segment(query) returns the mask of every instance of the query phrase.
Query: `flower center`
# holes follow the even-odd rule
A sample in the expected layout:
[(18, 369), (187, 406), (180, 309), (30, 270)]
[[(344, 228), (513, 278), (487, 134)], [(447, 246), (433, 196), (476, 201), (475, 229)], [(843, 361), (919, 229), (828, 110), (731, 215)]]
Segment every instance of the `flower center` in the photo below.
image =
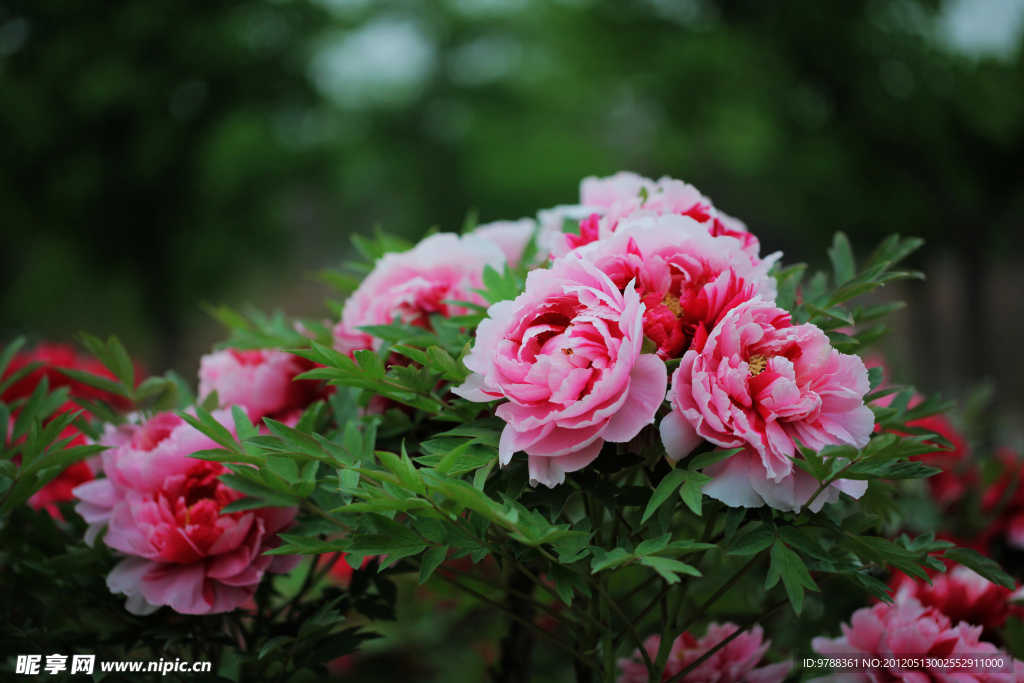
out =
[(767, 357), (761, 354), (756, 354), (751, 356), (748, 362), (748, 367), (750, 377), (755, 377), (761, 374), (767, 368)]
[(683, 317), (684, 313), (683, 307), (681, 306), (679, 298), (669, 292), (664, 293), (663, 303), (676, 318), (680, 318)]

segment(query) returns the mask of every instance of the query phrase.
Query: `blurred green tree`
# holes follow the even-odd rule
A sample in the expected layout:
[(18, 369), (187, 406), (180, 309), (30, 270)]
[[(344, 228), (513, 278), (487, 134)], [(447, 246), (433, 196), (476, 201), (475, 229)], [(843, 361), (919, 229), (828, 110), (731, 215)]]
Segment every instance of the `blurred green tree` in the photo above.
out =
[(180, 318), (202, 298), (213, 297), (253, 259), (272, 257), (285, 246), (281, 226), (282, 200), (297, 186), (323, 177), (323, 156), (285, 147), (274, 130), (277, 118), (308, 106), (316, 97), (305, 76), (309, 37), (323, 21), (322, 11), (306, 2), (273, 3), (256, 0), (223, 0), (156, 5), (136, 0), (119, 0), (90, 8), (62, 0), (16, 0), (0, 5), (0, 139), (0, 203), (3, 207), (4, 248), (0, 254), (2, 326), (69, 333), (81, 328), (117, 331), (137, 342), (154, 342), (161, 362), (171, 361), (181, 337)]

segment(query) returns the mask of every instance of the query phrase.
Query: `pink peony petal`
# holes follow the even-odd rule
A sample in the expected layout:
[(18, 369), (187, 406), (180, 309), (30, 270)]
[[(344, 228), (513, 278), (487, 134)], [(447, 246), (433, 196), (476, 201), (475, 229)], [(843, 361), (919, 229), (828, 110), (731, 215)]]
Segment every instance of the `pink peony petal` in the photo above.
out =
[(630, 374), (628, 397), (620, 409), (609, 421), (602, 435), (605, 440), (618, 443), (624, 443), (634, 438), (643, 427), (654, 422), (655, 415), (664, 400), (667, 386), (667, 371), (664, 362), (655, 355), (641, 355), (636, 361)]
[(699, 445), (705, 441), (697, 432), (688, 421), (684, 419), (680, 413), (673, 412), (664, 417), (660, 425), (660, 435), (668, 457), (674, 460), (678, 460), (688, 455)]
[(566, 473), (576, 471), (589, 464), (597, 458), (603, 446), (603, 441), (598, 440), (585, 448), (569, 454), (557, 456), (529, 456), (528, 463), (531, 486), (542, 484), (550, 488), (564, 483)]

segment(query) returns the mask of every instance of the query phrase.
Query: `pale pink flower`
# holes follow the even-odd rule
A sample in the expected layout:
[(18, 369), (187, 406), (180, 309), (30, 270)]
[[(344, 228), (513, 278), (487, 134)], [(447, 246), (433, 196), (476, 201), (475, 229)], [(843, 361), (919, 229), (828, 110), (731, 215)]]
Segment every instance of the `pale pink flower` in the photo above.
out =
[(522, 259), (525, 251), (534, 235), (537, 225), (533, 219), (524, 218), (517, 221), (497, 221), (481, 225), (475, 228), (472, 234), (476, 235), (494, 243), (500, 247), (510, 265), (518, 265)]
[[(959, 655), (981, 655), (1002, 654), (994, 644), (980, 640), (983, 627), (970, 625), (965, 622), (952, 626), (949, 618), (934, 608), (922, 606), (916, 598), (904, 596), (891, 605), (882, 603), (858, 610), (853, 614), (850, 623), (841, 625), (843, 636), (835, 639), (817, 637), (812, 640), (813, 651), (823, 655), (866, 655), (884, 659), (897, 655), (901, 658), (924, 658), (929, 654), (938, 660)], [(818, 683), (876, 683), (883, 681), (914, 683), (1014, 683), (1024, 669), (1024, 664), (1014, 661), (1013, 667), (1017, 673), (980, 672), (971, 670), (918, 667), (912, 668), (889, 667), (861, 672), (839, 672), (829, 676), (812, 679)]]
[[(646, 215), (662, 216), (669, 215), (687, 216), (701, 224), (713, 236), (727, 236), (737, 239), (746, 253), (757, 262), (760, 258), (760, 243), (742, 222), (721, 212), (693, 186), (666, 176), (656, 181), (631, 173), (622, 172), (607, 178), (588, 177), (581, 182), (579, 205), (558, 207), (539, 213), (541, 226), (539, 246), (556, 259), (574, 249), (614, 234), (625, 219)], [(566, 219), (578, 225), (578, 234), (563, 231)], [(770, 267), (779, 255), (773, 255), (765, 259)]]
[(622, 292), (606, 275), (584, 259), (569, 257), (555, 261), (550, 269), (532, 271), (527, 279), (525, 292), (513, 301), (504, 301), (489, 307), (488, 317), (479, 325), (473, 351), (464, 362), (473, 373), (455, 393), (474, 402), (508, 398), (495, 412), (507, 423), (499, 444), (500, 463), (507, 464), (517, 450), (528, 453), (531, 482), (554, 486), (563, 482), (565, 473), (575, 471), (595, 460), (604, 442), (627, 442), (652, 421), (663, 399), (668, 375), (663, 361), (654, 355), (641, 355), (644, 307), (631, 282)]
[[(731, 506), (755, 507), (766, 504), (781, 510), (800, 510), (818, 486), (812, 477), (792, 464), (791, 458), (798, 455), (795, 440), (816, 451), (829, 445), (866, 446), (874, 425), (874, 415), (862, 400), (869, 389), (868, 373), (860, 358), (833, 350), (825, 333), (812, 324), (792, 325), (789, 313), (757, 298), (732, 309), (706, 338), (698, 335), (673, 376), (669, 399), (674, 410), (661, 422), (661, 434), (669, 458), (683, 458), (705, 439), (723, 448), (744, 447), (743, 451), (706, 469), (715, 480), (706, 485), (703, 492)], [(812, 510), (837, 499), (840, 490), (859, 498), (867, 482), (844, 480), (813, 500)]]
[[(160, 413), (141, 424), (112, 429), (101, 442), (112, 447), (102, 454), (105, 477), (80, 485), (73, 491), (79, 502), (75, 510), (92, 526), (87, 541), (93, 542), (100, 527), (107, 525), (104, 544), (126, 555), (106, 579), (110, 590), (128, 596), (126, 608), (134, 614), (148, 614), (164, 604), (183, 614), (211, 614), (233, 610), (250, 600), (265, 572), (287, 572), (297, 564), (298, 556), (266, 556), (262, 554), (279, 543), (277, 533), (292, 525), (297, 508), (269, 508), (222, 514), (222, 507), (243, 496), (217, 479), (227, 471), (224, 466), (188, 457), (197, 450), (218, 448), (217, 444), (172, 413)], [(232, 430), (234, 424), (228, 411), (215, 411), (214, 418)]]
[(731, 237), (714, 237), (690, 216), (670, 215), (648, 215), (627, 219), (610, 238), (580, 247), (575, 253), (596, 265), (622, 290), (632, 281), (646, 308), (644, 315), (644, 334), (658, 345), (658, 356), (666, 360), (682, 357), (700, 328), (705, 335), (734, 307), (758, 295), (767, 300), (775, 300), (776, 282), (763, 262), (755, 262), (743, 251), (741, 242)]
[(494, 242), (474, 234), (460, 236), (450, 233), (438, 233), (426, 238), (407, 252), (385, 254), (355, 292), (345, 302), (341, 320), (334, 330), (335, 348), (343, 353), (350, 354), (359, 349), (380, 348), (381, 342), (357, 328), (367, 326), (391, 324), (396, 318), (402, 323), (430, 328), (430, 315), (437, 314), (447, 317), (465, 314), (469, 310), (447, 302), (462, 300), (486, 306), (486, 302), (475, 290), (483, 288), (483, 271), (489, 265), (501, 273), (507, 261), (501, 247)]
[[(717, 652), (682, 678), (682, 683), (781, 683), (792, 668), (792, 661), (758, 666), (771, 644), (770, 640), (766, 641), (761, 626), (757, 625), (739, 635)], [(738, 630), (738, 626), (731, 623), (720, 624), (710, 623), (705, 636), (697, 639), (687, 631), (674, 641), (661, 681), (670, 680), (700, 657)], [(617, 683), (648, 683), (648, 672), (639, 651), (635, 651), (632, 657), (620, 659), (618, 663), (622, 673)], [(644, 646), (653, 661), (656, 657), (660, 643), (660, 636), (654, 635), (645, 641)]]
[(259, 422), (265, 417), (285, 420), (298, 414), (323, 393), (319, 382), (307, 380), (294, 381), (295, 376), (314, 368), (312, 362), (289, 353), (274, 349), (244, 350), (230, 348), (202, 356), (200, 361), (199, 380), (199, 397), (201, 401), (213, 392), (217, 392), (220, 406), (236, 405), (246, 409), (250, 421)]

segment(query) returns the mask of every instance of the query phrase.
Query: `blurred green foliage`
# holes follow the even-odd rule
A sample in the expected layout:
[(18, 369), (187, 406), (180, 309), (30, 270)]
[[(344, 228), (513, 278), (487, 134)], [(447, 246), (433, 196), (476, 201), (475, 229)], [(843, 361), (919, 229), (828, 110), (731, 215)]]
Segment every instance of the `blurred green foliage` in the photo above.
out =
[[(531, 215), (539, 208), (574, 201), (579, 178), (628, 168), (652, 176), (667, 174), (692, 182), (727, 211), (747, 221), (769, 249), (783, 248), (789, 261), (818, 257), (835, 230), (845, 230), (857, 244), (871, 244), (891, 231), (924, 236), (933, 248), (953, 248), (966, 263), (969, 328), (985, 330), (983, 270), (988, 253), (1019, 253), (1024, 205), (1024, 67), (1012, 47), (999, 57), (963, 54), (943, 39), (943, 10), (936, 1), (880, 0), (822, 3), (811, 0), (514, 0), (222, 0), (158, 6), (133, 0), (111, 0), (98, 13), (61, 0), (6, 0), (0, 11), (0, 189), (4, 248), (0, 258), (0, 328), (64, 337), (80, 328), (121, 334), (158, 365), (195, 366), (183, 353), (183, 323), (201, 300), (252, 300), (251, 279), (257, 272), (265, 291), (289, 291), (300, 272), (340, 261), (347, 247), (346, 232), (369, 230), (378, 220), (391, 232), (414, 237), (432, 225), (456, 230), (470, 206), (479, 210), (482, 221)], [(975, 375), (990, 371), (983, 348), (966, 361)], [(296, 314), (316, 313), (315, 300)]]

